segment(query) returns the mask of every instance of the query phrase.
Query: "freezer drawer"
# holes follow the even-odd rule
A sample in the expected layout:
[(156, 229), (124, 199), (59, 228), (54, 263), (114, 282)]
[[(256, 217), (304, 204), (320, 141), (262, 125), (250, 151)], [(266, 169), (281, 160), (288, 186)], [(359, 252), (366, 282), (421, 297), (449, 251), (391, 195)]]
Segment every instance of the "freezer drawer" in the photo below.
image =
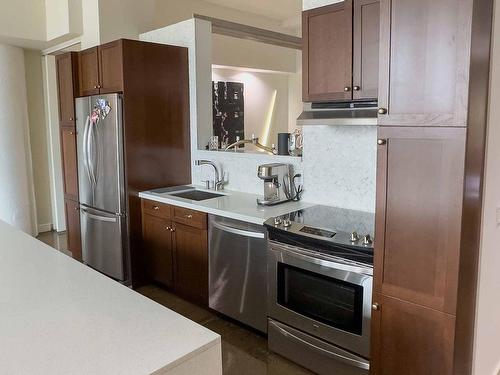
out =
[(112, 214), (97, 210), (81, 205), (80, 208), (81, 228), (82, 256), (84, 263), (108, 276), (121, 281), (125, 281), (124, 262), (124, 248), (126, 244), (126, 218), (118, 215)]
[(267, 262), (266, 253), (267, 249), (266, 232), (263, 226), (256, 225), (210, 215), (209, 220), (209, 306), (215, 310), (262, 332), (267, 332)]

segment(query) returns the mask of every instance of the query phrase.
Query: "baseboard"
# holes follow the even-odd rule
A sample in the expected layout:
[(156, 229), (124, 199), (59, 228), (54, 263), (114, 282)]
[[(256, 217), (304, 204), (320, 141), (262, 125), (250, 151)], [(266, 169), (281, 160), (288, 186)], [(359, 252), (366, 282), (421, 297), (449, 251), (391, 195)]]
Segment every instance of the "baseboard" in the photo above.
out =
[(38, 224), (38, 233), (51, 232), (53, 228), (52, 223), (49, 223), (45, 224)]

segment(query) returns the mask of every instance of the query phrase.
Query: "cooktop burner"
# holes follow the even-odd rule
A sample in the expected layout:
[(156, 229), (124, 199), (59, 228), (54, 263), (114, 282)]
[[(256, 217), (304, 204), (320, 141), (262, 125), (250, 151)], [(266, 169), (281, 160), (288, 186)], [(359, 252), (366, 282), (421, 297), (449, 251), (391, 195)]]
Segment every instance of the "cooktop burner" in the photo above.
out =
[(374, 214), (365, 212), (326, 206), (317, 205), (285, 215), (267, 220), (265, 224), (268, 230), (270, 240), (329, 254), (368, 264), (373, 264), (373, 248)]

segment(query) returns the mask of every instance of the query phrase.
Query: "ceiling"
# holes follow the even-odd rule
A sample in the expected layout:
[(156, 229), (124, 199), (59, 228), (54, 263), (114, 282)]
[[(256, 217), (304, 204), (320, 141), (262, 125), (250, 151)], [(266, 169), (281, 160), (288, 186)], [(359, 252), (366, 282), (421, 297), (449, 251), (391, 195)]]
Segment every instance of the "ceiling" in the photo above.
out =
[(281, 21), (283, 21), (300, 16), (302, 8), (302, 0), (204, 0), (207, 2), (231, 8), (256, 14)]

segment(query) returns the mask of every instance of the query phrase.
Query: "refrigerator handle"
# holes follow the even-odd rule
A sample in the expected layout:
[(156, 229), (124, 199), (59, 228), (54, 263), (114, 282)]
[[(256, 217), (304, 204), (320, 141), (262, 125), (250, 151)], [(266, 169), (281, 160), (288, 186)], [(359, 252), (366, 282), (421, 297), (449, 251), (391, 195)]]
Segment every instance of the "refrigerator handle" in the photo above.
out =
[(89, 145), (89, 140), (90, 120), (90, 116), (87, 116), (87, 118), (84, 126), (83, 143), (83, 160), (87, 176), (92, 186), (93, 186), (93, 179), (91, 173), (90, 166)]
[(82, 208), (81, 207), (81, 211), (83, 214), (91, 219), (98, 220), (98, 221), (111, 222), (116, 223), (117, 221), (118, 220), (114, 217), (107, 217), (93, 214), (88, 212), (86, 209)]
[(86, 144), (87, 150), (87, 156), (89, 169), (89, 173), (91, 177), (92, 189), (95, 189), (95, 187), (97, 183), (96, 179), (95, 172), (93, 157), (93, 152), (95, 148), (94, 139), (94, 128), (95, 124), (91, 124), (91, 122), (89, 122), (88, 132)]

